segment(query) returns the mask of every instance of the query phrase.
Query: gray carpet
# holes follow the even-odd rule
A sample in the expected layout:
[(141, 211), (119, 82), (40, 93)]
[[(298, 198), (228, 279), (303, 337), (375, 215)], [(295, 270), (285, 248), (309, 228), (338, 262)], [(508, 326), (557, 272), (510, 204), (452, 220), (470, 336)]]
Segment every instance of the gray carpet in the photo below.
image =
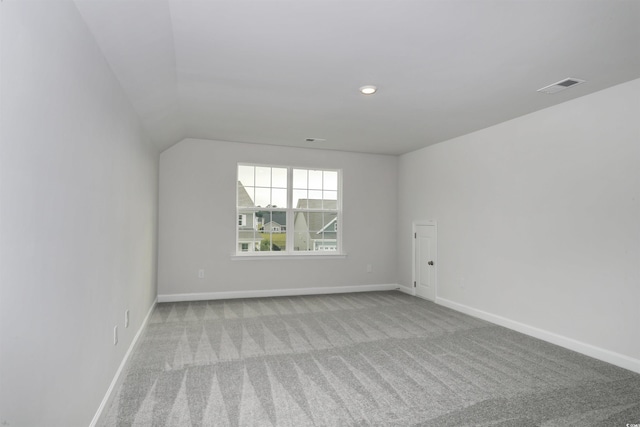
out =
[(624, 426), (628, 423), (640, 423), (640, 375), (398, 292), (367, 293), (159, 304), (129, 363), (124, 380), (104, 418), (104, 426), (429, 426)]

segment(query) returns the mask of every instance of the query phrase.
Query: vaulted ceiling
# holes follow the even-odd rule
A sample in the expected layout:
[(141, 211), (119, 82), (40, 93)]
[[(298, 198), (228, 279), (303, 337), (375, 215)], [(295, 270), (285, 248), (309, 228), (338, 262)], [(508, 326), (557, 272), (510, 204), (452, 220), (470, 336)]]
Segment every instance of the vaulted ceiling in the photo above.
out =
[[(186, 137), (375, 153), (401, 154), (480, 129), (599, 90), (640, 77), (640, 0), (553, 1), (549, 0), (428, 0), (417, 1), (309, 0), (75, 0), (79, 10), (155, 144), (161, 151)], [(550, 96), (535, 90), (568, 77), (586, 79), (585, 83)], [(357, 89), (368, 84), (378, 86), (378, 93), (366, 97)], [(306, 142), (305, 138), (322, 138), (324, 142)]]

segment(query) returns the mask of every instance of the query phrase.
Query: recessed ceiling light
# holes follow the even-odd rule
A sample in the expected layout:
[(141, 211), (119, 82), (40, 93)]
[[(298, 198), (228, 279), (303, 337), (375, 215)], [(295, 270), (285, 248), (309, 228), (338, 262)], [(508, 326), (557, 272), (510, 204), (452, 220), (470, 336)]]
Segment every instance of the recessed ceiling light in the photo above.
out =
[(361, 93), (365, 95), (369, 95), (373, 94), (377, 91), (377, 87), (372, 85), (365, 85), (367, 86), (363, 86), (359, 89)]
[(326, 139), (318, 138), (306, 138), (305, 141), (308, 142), (322, 142), (326, 141)]

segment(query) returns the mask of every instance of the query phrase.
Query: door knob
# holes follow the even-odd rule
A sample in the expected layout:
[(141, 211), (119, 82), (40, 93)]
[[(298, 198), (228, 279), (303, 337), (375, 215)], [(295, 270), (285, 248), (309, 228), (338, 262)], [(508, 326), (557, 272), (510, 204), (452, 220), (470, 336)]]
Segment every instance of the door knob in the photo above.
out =
[(428, 264), (429, 265), (434, 265), (434, 262), (433, 261), (429, 261)]

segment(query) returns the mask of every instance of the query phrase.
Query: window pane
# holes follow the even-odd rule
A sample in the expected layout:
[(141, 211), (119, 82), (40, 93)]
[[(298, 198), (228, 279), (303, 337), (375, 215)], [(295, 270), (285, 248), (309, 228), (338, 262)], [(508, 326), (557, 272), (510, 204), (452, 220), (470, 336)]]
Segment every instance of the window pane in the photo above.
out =
[(323, 191), (323, 199), (326, 200), (337, 200), (337, 191)]
[(327, 237), (323, 235), (321, 239), (317, 240), (314, 242), (314, 246), (317, 251), (336, 251), (337, 249), (337, 241), (334, 239), (327, 238)]
[(312, 209), (321, 209), (322, 207), (322, 191), (318, 190), (309, 190), (309, 208)]
[(294, 251), (306, 251), (310, 250), (309, 245), (309, 233), (306, 231), (296, 231), (294, 234)]
[(264, 225), (269, 223), (270, 221), (271, 223), (271, 212), (267, 211), (260, 211), (256, 212), (256, 225), (255, 229), (260, 231), (264, 230)]
[(308, 188), (311, 189), (315, 189), (322, 190), (323, 182), (323, 172), (318, 170), (309, 170), (309, 179)]
[(250, 186), (254, 186), (254, 173), (255, 167), (251, 166), (239, 165), (238, 168), (238, 179), (244, 187)]
[(279, 189), (275, 188), (272, 190), (272, 194), (271, 203), (272, 207), (286, 208), (287, 206), (287, 190), (285, 189)]
[(272, 168), (272, 187), (282, 188), (287, 189), (287, 168)]
[(255, 167), (255, 185), (258, 187), (271, 187), (271, 167)]
[(330, 190), (337, 191), (338, 187), (338, 176), (337, 171), (324, 171), (323, 176), (324, 179), (323, 184), (323, 189), (326, 190)]
[(307, 183), (307, 170), (299, 169), (294, 169), (293, 172), (293, 188), (302, 189), (306, 189), (308, 188)]
[(321, 230), (324, 226), (323, 217), (323, 212), (307, 212), (307, 218), (308, 230), (311, 232), (317, 232)]
[(337, 208), (337, 201), (335, 200), (324, 200), (323, 203), (323, 209), (334, 210), (338, 209)]
[(260, 242), (260, 252), (275, 252), (282, 251), (286, 250), (285, 243), (286, 245), (286, 239), (282, 238), (283, 234), (265, 233), (262, 234), (262, 239)]
[(294, 251), (305, 251), (309, 250), (310, 236), (308, 225), (308, 218), (309, 214), (306, 212), (296, 212), (294, 216)]
[(255, 191), (254, 187), (248, 186), (250, 187), (245, 187), (238, 183), (238, 189), (237, 202), (239, 207), (254, 207), (254, 191)]
[(258, 246), (257, 251), (264, 252), (269, 252), (271, 251), (270, 246), (270, 238), (269, 234), (261, 234), (260, 236), (262, 237)]
[(286, 250), (286, 233), (287, 229), (286, 220), (286, 212), (274, 211), (264, 217), (269, 217), (270, 221), (264, 223), (264, 226), (262, 232), (261, 250), (280, 251)]
[(306, 188), (305, 190), (293, 190), (293, 206), (294, 208), (305, 209), (307, 208), (307, 200), (308, 196)]
[(323, 209), (330, 209), (334, 210), (337, 209), (337, 192), (335, 191), (323, 191)]
[(247, 229), (244, 227), (239, 227), (238, 232), (238, 251), (255, 251), (259, 246), (261, 240), (261, 236), (252, 229)]
[(261, 221), (262, 227), (257, 228), (263, 232), (280, 232), (282, 227), (286, 227), (286, 212), (278, 211), (259, 211), (255, 214), (261, 217)]
[(319, 251), (337, 251), (337, 240), (334, 233), (327, 232), (323, 232), (315, 242), (315, 249)]
[(260, 240), (260, 251), (281, 251), (286, 250), (286, 233), (287, 229), (286, 220), (286, 212), (282, 211), (256, 211), (257, 222), (260, 224), (257, 228), (259, 232)]
[(296, 212), (294, 239), (294, 251), (337, 251), (337, 233), (335, 227), (337, 213), (315, 212)]
[(270, 188), (255, 188), (255, 206), (258, 207), (267, 207), (271, 202), (271, 194)]
[(238, 224), (239, 228), (250, 230), (253, 230), (254, 228), (255, 215), (253, 211), (243, 210), (238, 210)]
[[(337, 229), (335, 226), (337, 222), (338, 218), (338, 214), (333, 212), (329, 213), (330, 212), (325, 212), (324, 214), (322, 230), (325, 234), (329, 234), (334, 233)], [(329, 238), (335, 238), (335, 236), (329, 236)]]

